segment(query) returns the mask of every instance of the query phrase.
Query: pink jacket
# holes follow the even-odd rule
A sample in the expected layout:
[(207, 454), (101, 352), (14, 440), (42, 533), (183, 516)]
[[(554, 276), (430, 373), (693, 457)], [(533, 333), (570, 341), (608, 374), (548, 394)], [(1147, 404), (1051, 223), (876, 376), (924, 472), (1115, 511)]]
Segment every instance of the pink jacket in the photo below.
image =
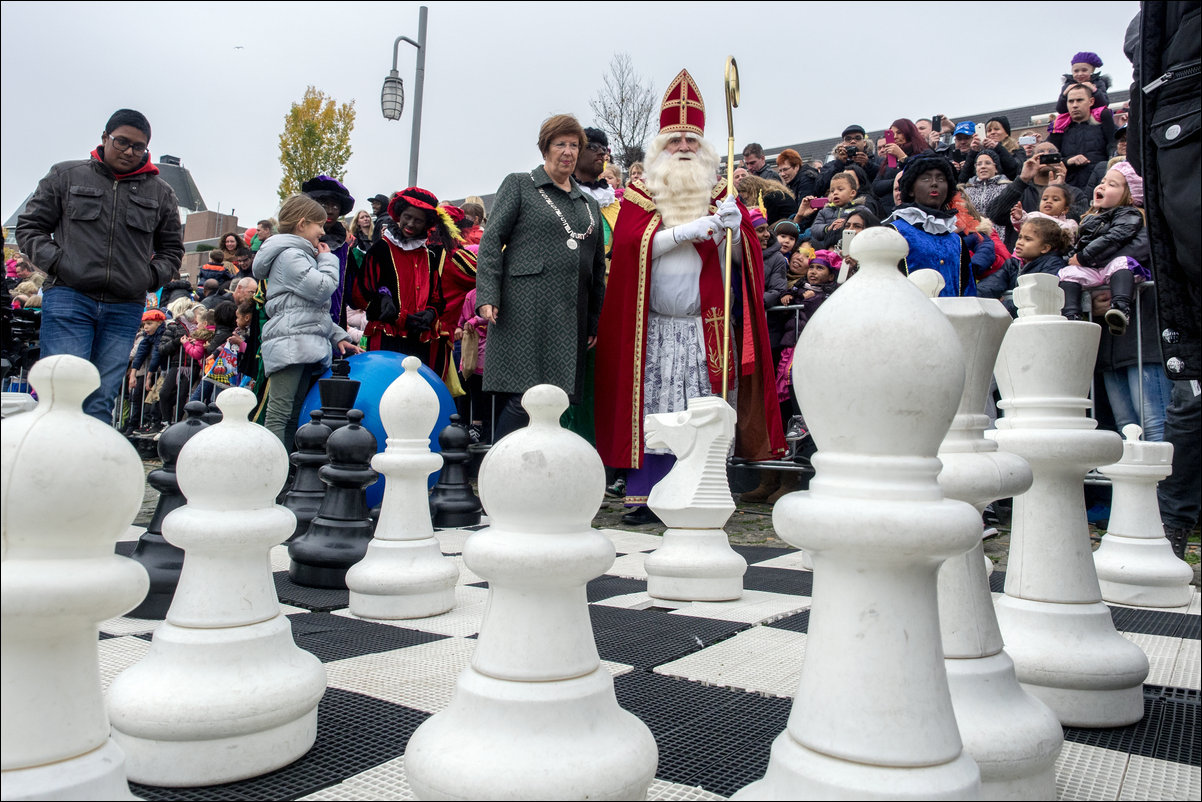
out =
[(485, 319), (476, 314), (475, 310), (476, 304), (476, 289), (472, 288), (465, 297), (458, 321), (458, 327), (465, 329), (470, 325), (475, 327), (479, 336), (479, 348), (476, 366), (475, 374), (482, 375), (484, 370), (485, 348), (488, 324)]

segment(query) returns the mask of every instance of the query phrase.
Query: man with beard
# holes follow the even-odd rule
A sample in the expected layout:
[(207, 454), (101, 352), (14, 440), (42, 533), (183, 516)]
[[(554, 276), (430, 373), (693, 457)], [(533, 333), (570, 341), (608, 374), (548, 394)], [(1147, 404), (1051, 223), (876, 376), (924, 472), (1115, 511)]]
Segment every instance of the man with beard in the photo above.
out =
[(670, 453), (644, 449), (643, 425), (646, 414), (685, 411), (688, 399), (719, 394), (722, 388), (722, 344), (725, 325), (723, 272), (725, 236), (733, 235), (732, 296), (732, 353), (729, 362), (729, 387), (737, 392), (738, 423), (735, 454), (750, 459), (767, 459), (785, 453), (763, 302), (763, 257), (747, 209), (735, 199), (722, 199), (726, 182), (716, 182), (717, 152), (703, 140), (704, 105), (694, 80), (683, 69), (667, 89), (661, 109), (660, 132), (648, 148), (644, 180), (633, 181), (624, 195), (614, 237), (612, 265), (598, 331), (597, 386), (603, 389), (596, 401), (597, 448), (607, 466), (628, 469), (626, 503), (638, 507), (624, 517), (624, 523), (636, 525), (657, 520), (645, 503), (652, 486), (669, 471), (674, 461)]

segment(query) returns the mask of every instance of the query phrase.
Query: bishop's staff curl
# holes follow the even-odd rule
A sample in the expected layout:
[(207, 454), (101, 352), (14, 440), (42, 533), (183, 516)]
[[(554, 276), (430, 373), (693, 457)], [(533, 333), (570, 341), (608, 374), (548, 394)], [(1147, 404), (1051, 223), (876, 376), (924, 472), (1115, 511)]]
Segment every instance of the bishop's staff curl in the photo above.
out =
[[(728, 400), (729, 382), (732, 290), (732, 271), (733, 245), (735, 228), (727, 232), (725, 247), (724, 300), (724, 323), (722, 343), (722, 400)], [(740, 98), (737, 63), (732, 55), (726, 61), (724, 77), (728, 131), (727, 180), (728, 199), (733, 199), (736, 193), (734, 182), (734, 146), (733, 109), (738, 107)]]

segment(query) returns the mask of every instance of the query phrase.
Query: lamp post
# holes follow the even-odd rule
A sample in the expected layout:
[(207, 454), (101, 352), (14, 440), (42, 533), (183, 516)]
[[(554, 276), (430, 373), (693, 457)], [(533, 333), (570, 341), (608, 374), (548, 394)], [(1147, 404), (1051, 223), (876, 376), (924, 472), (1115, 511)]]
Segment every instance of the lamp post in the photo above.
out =
[(413, 45), (417, 50), (413, 117), (409, 174), (409, 186), (417, 185), (417, 178), (426, 52), (427, 7), (421, 6), (419, 12), (418, 42), (404, 36), (398, 36), (394, 42), (392, 69), (384, 81), (381, 93), (381, 109), (384, 117), (389, 120), (400, 120), (404, 105), (403, 82), (398, 73), (397, 66), (399, 44), (403, 41)]

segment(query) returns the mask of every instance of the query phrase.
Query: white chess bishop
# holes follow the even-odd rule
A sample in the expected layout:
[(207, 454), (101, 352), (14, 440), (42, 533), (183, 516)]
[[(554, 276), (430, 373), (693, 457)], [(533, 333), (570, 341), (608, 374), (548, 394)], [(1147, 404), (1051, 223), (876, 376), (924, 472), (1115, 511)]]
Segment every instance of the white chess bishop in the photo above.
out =
[(128, 788), (124, 752), (112, 741), (101, 689), (97, 646), (99, 622), (128, 612), (145, 597), (150, 583), (142, 565), (113, 553), (114, 545), (137, 513), (142, 500), (144, 477), (141, 461), (132, 446), (111, 427), (82, 412), (83, 400), (101, 384), (98, 371), (89, 361), (60, 354), (40, 360), (30, 371), (30, 382), (40, 397), (35, 409), (4, 418), (0, 443), (2, 458), (2, 629), (2, 799), (134, 799)]
[(308, 752), (316, 737), (317, 705), (326, 689), (326, 673), (318, 659), (294, 644), (290, 622), (281, 612), (271, 573), (269, 550), (289, 537), (296, 523), (292, 512), (273, 502), (285, 482), (288, 462), (282, 443), (265, 429), (246, 420), (256, 401), (251, 391), (233, 387), (217, 397), (223, 421), (196, 434), (183, 447), (177, 465), (179, 484), (189, 503), (169, 514), (162, 527), (166, 539), (186, 552), (178, 588), (164, 623), (155, 631), (147, 657), (115, 678), (108, 699), (114, 738), (127, 754), (130, 779), (150, 785), (184, 787), (213, 785), (258, 776), (291, 763)]

